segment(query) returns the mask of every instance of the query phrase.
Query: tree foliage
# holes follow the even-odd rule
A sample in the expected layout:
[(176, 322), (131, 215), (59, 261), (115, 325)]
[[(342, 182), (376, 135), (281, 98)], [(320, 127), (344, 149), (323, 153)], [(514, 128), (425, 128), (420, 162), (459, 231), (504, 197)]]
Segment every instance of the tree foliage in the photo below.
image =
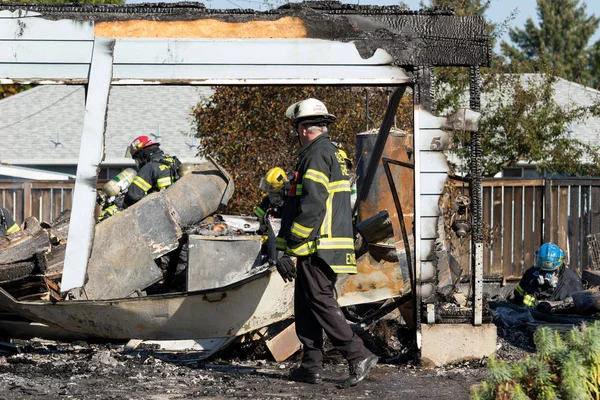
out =
[[(250, 213), (262, 196), (258, 188), (259, 179), (271, 168), (278, 166), (287, 171), (292, 171), (296, 164), (295, 154), (299, 148), (298, 140), (290, 122), (285, 116), (286, 108), (297, 101), (312, 97), (317, 98), (325, 103), (329, 112), (337, 116), (338, 120), (330, 126), (330, 138), (339, 143), (350, 157), (355, 153), (355, 134), (371, 129), (378, 128), (386, 109), (391, 89), (386, 88), (329, 87), (246, 86), (242, 87), (219, 86), (206, 104), (199, 103), (192, 113), (197, 135), (200, 139), (199, 155), (215, 157), (222, 166), (232, 174), (236, 187), (236, 192), (227, 211), (238, 213)], [(398, 127), (412, 132), (412, 97), (405, 95), (397, 114)], [(369, 111), (366, 115), (367, 103)]]
[[(481, 93), (482, 100), (480, 128), (482, 135), (484, 172), (490, 177), (504, 168), (514, 166), (519, 162), (533, 162), (539, 171), (578, 175), (599, 175), (598, 148), (569, 136), (568, 130), (572, 123), (580, 122), (595, 114), (596, 107), (559, 106), (554, 99), (554, 86), (561, 71), (554, 68), (554, 63), (540, 57), (532, 59), (513, 57), (508, 64), (500, 55), (492, 55), (492, 66), (481, 70), (483, 83)], [(469, 71), (465, 68), (436, 68), (437, 113), (448, 114), (461, 107), (468, 107)], [(458, 15), (474, 14), (483, 16), (490, 2), (478, 0), (431, 0), (432, 5), (446, 5), (454, 8)], [(455, 147), (463, 166), (469, 166), (469, 136), (461, 133), (454, 136)], [(508, 21), (495, 26), (488, 23), (492, 40), (500, 35)], [(537, 75), (521, 75), (528, 70), (538, 71)], [(544, 0), (539, 0), (539, 4), (549, 7)]]
[(593, 68), (598, 58), (598, 44), (590, 47), (588, 45), (590, 39), (597, 30), (600, 19), (595, 16), (586, 14), (586, 4), (576, 0), (537, 0), (537, 10), (540, 23), (538, 27), (531, 18), (527, 20), (523, 29), (515, 28), (509, 31), (510, 40), (516, 44), (513, 46), (505, 42), (501, 43), (502, 51), (512, 64), (521, 71), (530, 72), (540, 72), (538, 66), (548, 64), (560, 77), (586, 85), (594, 87), (598, 87), (598, 77), (594, 73)]
[[(493, 175), (507, 167), (514, 166), (520, 162), (532, 162), (540, 172), (562, 173), (577, 176), (599, 175), (600, 158), (597, 146), (590, 145), (570, 137), (569, 130), (572, 123), (584, 120), (593, 113), (594, 107), (575, 106), (560, 106), (554, 100), (556, 76), (552, 74), (518, 74), (488, 73), (485, 77), (484, 106), (481, 111), (480, 129), (484, 153), (483, 166), (486, 175)], [(459, 132), (455, 137), (457, 143), (456, 150), (462, 160), (470, 158), (469, 149), (465, 144), (469, 143), (469, 136)]]
[(471, 400), (519, 399), (547, 400), (560, 398), (565, 399), (600, 399), (600, 322), (595, 322), (592, 326), (575, 328), (563, 336), (547, 327), (542, 327), (535, 332), (534, 339), (537, 351), (535, 355), (526, 358), (511, 365), (491, 358), (488, 363), (485, 381), (471, 393)]

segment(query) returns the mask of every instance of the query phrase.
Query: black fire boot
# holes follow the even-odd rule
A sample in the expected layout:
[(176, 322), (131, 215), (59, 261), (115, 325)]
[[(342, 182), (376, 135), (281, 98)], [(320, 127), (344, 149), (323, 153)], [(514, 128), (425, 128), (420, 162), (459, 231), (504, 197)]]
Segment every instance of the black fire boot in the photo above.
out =
[(322, 382), (321, 374), (308, 371), (301, 366), (294, 368), (290, 371), (289, 378), (293, 380), (298, 382), (302, 382), (314, 384), (318, 384)]
[(350, 371), (350, 375), (348, 379), (339, 387), (343, 388), (348, 388), (357, 385), (361, 381), (368, 376), (369, 373), (372, 369), (378, 362), (378, 357), (373, 354), (362, 360), (355, 363), (351, 363), (349, 366)]

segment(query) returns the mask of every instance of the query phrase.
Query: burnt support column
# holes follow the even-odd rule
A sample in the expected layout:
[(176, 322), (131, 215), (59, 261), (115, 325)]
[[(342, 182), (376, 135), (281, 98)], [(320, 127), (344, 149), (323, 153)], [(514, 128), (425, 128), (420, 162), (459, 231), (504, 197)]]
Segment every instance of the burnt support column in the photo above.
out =
[[(481, 137), (479, 132), (476, 130), (471, 133), (471, 155), (470, 172), (472, 180), (470, 185), (471, 197), (472, 237), (472, 277), (471, 284), (473, 285), (474, 301), (474, 325), (482, 325), (482, 313), (483, 303), (482, 294), (483, 268), (482, 217), (482, 208), (481, 183), (483, 170), (482, 169), (482, 150)], [(477, 112), (480, 112), (480, 104), (481, 82), (480, 70), (478, 66), (474, 66), (470, 68), (470, 109)]]
[(420, 66), (415, 69), (418, 84), (415, 87), (415, 102), (421, 105), (421, 108), (432, 113), (436, 106), (435, 101), (435, 79), (433, 66)]

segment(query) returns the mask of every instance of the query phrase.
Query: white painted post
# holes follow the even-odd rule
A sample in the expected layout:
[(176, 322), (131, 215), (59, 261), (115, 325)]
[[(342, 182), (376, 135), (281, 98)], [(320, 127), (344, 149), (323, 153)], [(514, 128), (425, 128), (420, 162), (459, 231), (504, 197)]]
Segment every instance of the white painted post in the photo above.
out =
[(99, 166), (104, 156), (104, 141), (105, 123), (110, 86), (113, 72), (113, 55), (115, 39), (95, 38), (89, 75), (85, 114), (81, 141), (71, 217), (60, 291), (64, 294), (73, 289), (83, 287), (85, 280), (87, 265), (93, 242), (95, 222), (94, 213)]

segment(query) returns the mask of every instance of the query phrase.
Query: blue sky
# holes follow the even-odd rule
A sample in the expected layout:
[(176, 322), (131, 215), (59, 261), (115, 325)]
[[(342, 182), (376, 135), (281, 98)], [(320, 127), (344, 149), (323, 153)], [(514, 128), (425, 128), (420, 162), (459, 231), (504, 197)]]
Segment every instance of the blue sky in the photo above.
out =
[[(528, 18), (533, 18), (537, 23), (536, 0), (492, 0), (491, 5), (487, 13), (488, 18), (497, 23), (504, 22), (514, 11), (515, 17), (510, 22), (510, 27), (522, 27)], [(287, 2), (286, 0), (206, 0), (202, 2), (209, 8), (221, 9), (238, 8), (251, 8), (261, 10), (266, 10)], [(395, 5), (400, 4), (400, 0), (357, 0), (355, 1), (342, 1), (346, 3), (382, 5)], [(600, 0), (581, 1), (587, 5), (588, 14), (593, 14), (600, 16)], [(412, 9), (419, 9), (420, 0), (402, 0)], [(126, 0), (128, 4), (133, 3), (147, 2), (149, 0)], [(592, 40), (593, 41), (600, 39), (600, 28)], [(506, 31), (502, 39), (508, 41), (508, 36)], [(429, 0), (424, 2), (428, 4)]]

